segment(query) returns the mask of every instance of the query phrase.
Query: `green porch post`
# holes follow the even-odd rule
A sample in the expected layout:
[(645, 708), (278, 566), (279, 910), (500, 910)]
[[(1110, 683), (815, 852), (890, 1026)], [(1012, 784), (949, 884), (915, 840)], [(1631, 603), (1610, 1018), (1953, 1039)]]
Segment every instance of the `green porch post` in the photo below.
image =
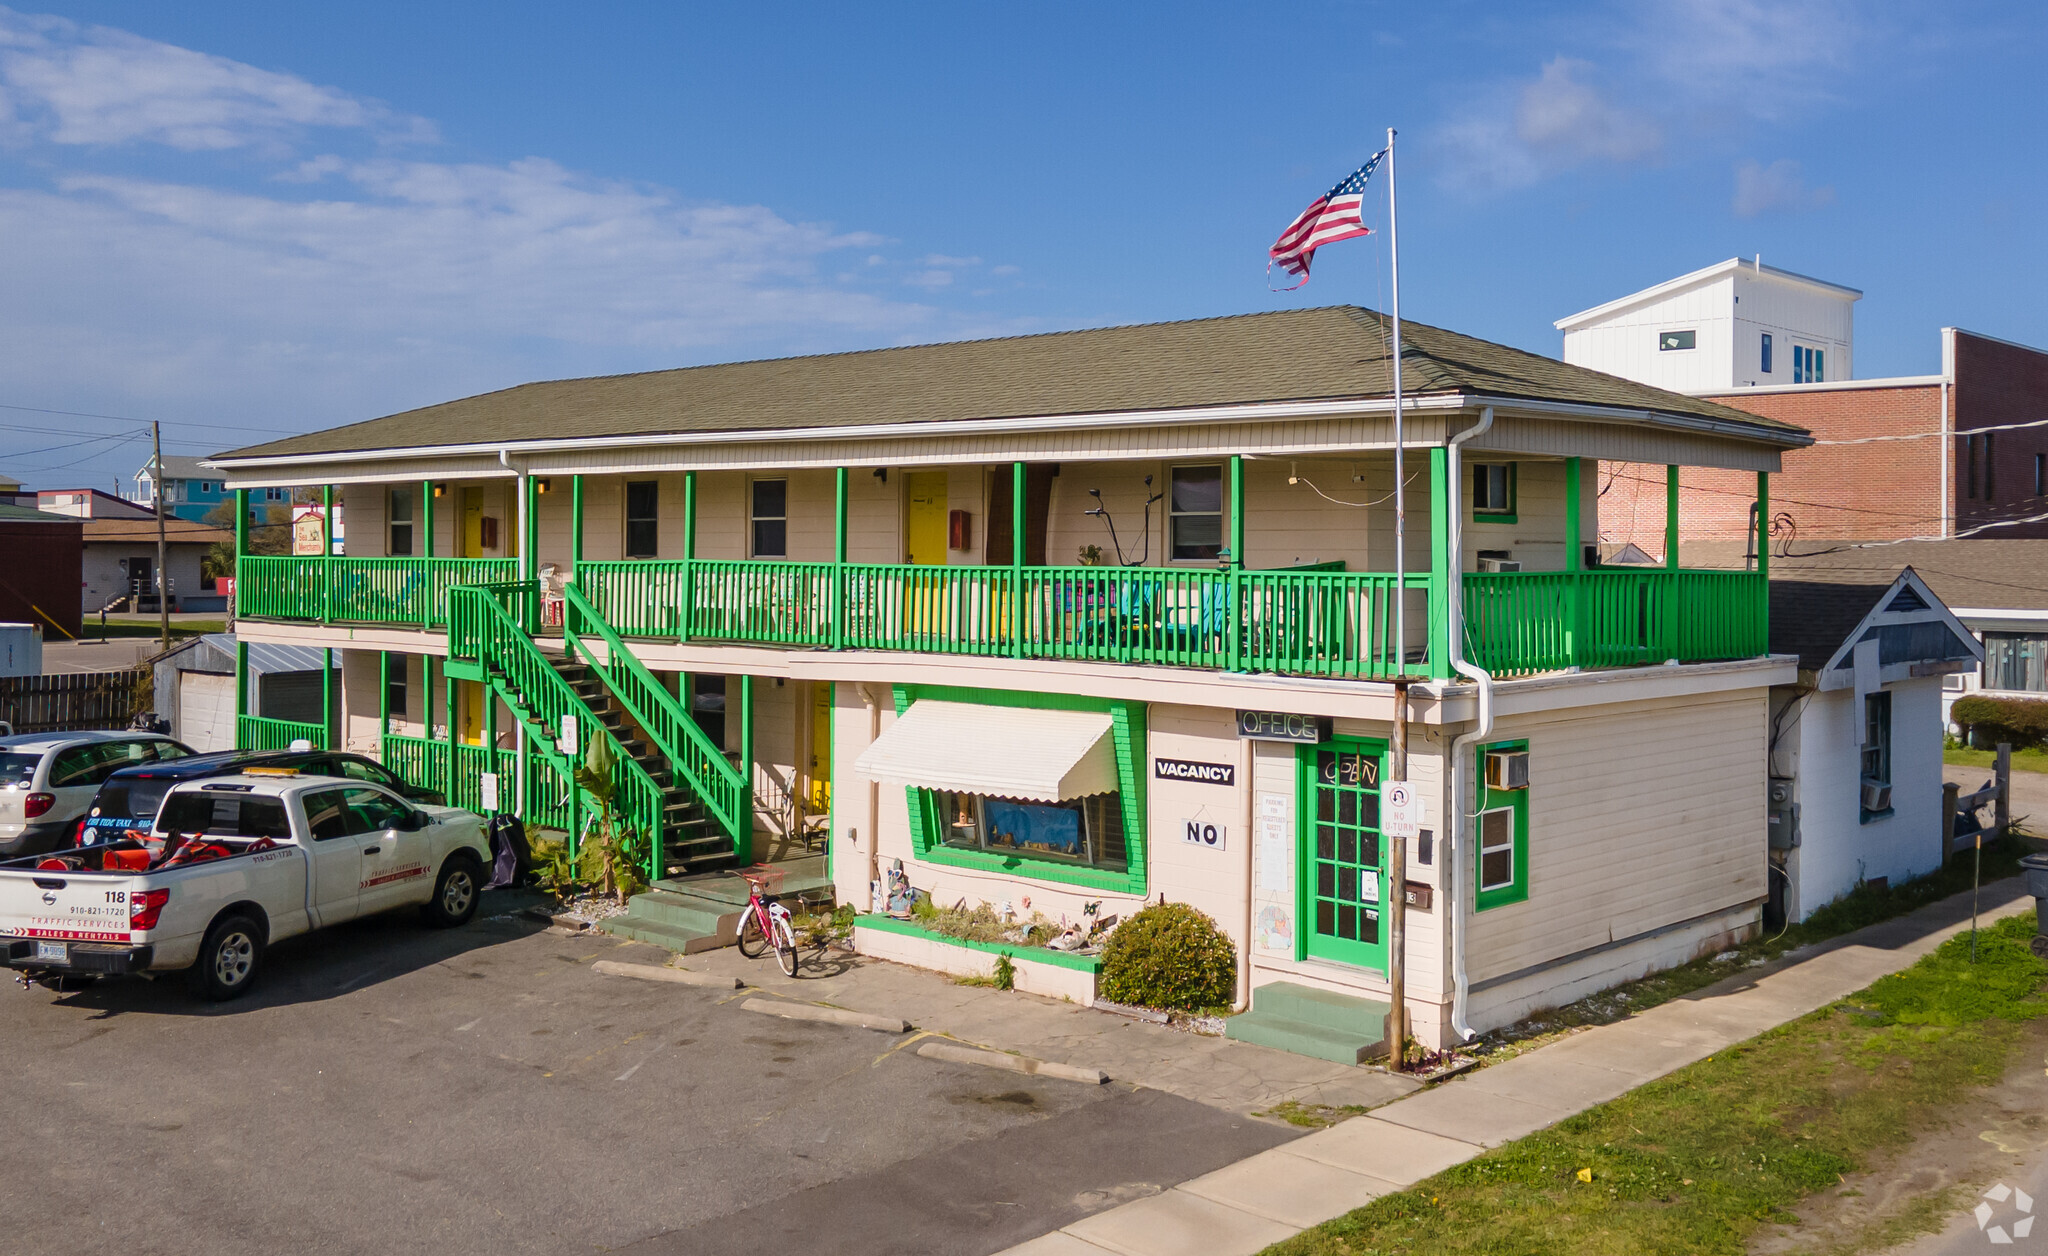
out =
[(1227, 544), (1229, 560), (1225, 606), (1228, 619), (1225, 632), (1226, 665), (1229, 671), (1243, 671), (1243, 625), (1245, 616), (1244, 493), (1243, 456), (1232, 454), (1228, 463), (1228, 487), (1229, 507)]
[(378, 653), (380, 666), (380, 689), (379, 702), (380, 720), (378, 728), (379, 757), (381, 761), (383, 739), (388, 733), (391, 713), (390, 697), (391, 656), (389, 651), (380, 650)]
[(457, 688), (455, 679), (448, 674), (445, 662), (442, 671), (443, 680), (444, 714), (447, 746), (445, 798), (449, 805), (458, 805), (455, 786), (458, 773), (456, 748), (457, 734), (456, 706), (457, 702)]
[(432, 480), (422, 480), (421, 485), (421, 515), (423, 534), (421, 553), (424, 558), (432, 558), (435, 554), (435, 541), (433, 495), (434, 486)]
[(1453, 619), (1450, 605), (1453, 565), (1461, 561), (1460, 556), (1450, 552), (1450, 518), (1451, 486), (1449, 482), (1449, 448), (1438, 445), (1430, 450), (1431, 498), (1430, 504), (1431, 564), (1428, 591), (1428, 616), (1429, 630), (1428, 665), (1430, 678), (1441, 680), (1452, 678), (1450, 627)]
[(693, 619), (694, 591), (693, 568), (696, 531), (696, 472), (690, 471), (684, 473), (684, 526), (681, 583), (681, 605), (679, 609), (678, 636), (683, 642), (692, 638), (694, 626)]
[(585, 516), (584, 477), (580, 474), (571, 476), (571, 564), (570, 579), (575, 581), (578, 567), (583, 560), (585, 541)]
[(1025, 549), (1027, 467), (1025, 461), (1013, 461), (1011, 472), (1011, 551), (1010, 642), (1012, 658), (1024, 657), (1025, 611), (1025, 594), (1023, 573)]
[(333, 529), (334, 486), (330, 484), (323, 487), (323, 544), (321, 570), (321, 617), (323, 624), (331, 621), (333, 588), (334, 582), (332, 558), (334, 550)]
[(849, 473), (847, 467), (841, 465), (835, 469), (835, 531), (834, 548), (832, 649), (844, 649), (846, 624), (848, 611), (845, 566), (847, 558)]
[(1753, 641), (1752, 656), (1769, 653), (1769, 596), (1768, 592), (1770, 512), (1768, 473), (1760, 471), (1757, 475), (1757, 575), (1755, 599), (1755, 637)]
[(740, 768), (743, 780), (741, 794), (740, 820), (735, 852), (742, 866), (753, 864), (752, 837), (754, 814), (754, 724), (753, 680), (751, 674), (741, 674), (739, 690), (740, 718)]
[(1665, 534), (1665, 568), (1674, 571), (1679, 568), (1679, 534), (1680, 468), (1676, 463), (1667, 466), (1667, 492)]
[(234, 536), (234, 549), (235, 561), (233, 571), (235, 593), (233, 603), (229, 608), (229, 620), (233, 621), (241, 601), (241, 579), (240, 562), (249, 551), (249, 490), (237, 489), (234, 494), (236, 524)]
[[(526, 595), (528, 632), (538, 635), (540, 628), (539, 562), (538, 547), (539, 530), (538, 521), (538, 477), (528, 473), (520, 477), (524, 492), (525, 533), (521, 539), (522, 552), (525, 556), (527, 588)], [(524, 771), (524, 754), (520, 770)]]
[(1592, 663), (1584, 628), (1585, 593), (1582, 558), (1582, 459), (1575, 457), (1565, 459), (1565, 512), (1566, 540), (1565, 571), (1570, 574), (1567, 597), (1567, 657), (1571, 665), (1586, 666)]
[(322, 743), (320, 749), (331, 749), (335, 739), (333, 735), (335, 720), (333, 684), (333, 649), (323, 649), (322, 688)]
[(242, 729), (243, 719), (249, 714), (250, 682), (248, 662), (249, 647), (246, 641), (238, 637), (236, 647), (236, 681), (235, 685), (236, 707), (236, 746), (243, 749)]

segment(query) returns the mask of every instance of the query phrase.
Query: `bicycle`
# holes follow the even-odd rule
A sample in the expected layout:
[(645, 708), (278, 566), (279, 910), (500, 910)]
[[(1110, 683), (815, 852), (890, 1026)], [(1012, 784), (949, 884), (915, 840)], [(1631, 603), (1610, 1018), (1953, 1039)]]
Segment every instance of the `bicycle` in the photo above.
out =
[(782, 969), (787, 976), (796, 977), (799, 961), (790, 910), (774, 895), (762, 896), (762, 882), (752, 877), (743, 877), (750, 886), (749, 900), (742, 913), (738, 931), (737, 944), (741, 954), (750, 959), (758, 958), (771, 941)]

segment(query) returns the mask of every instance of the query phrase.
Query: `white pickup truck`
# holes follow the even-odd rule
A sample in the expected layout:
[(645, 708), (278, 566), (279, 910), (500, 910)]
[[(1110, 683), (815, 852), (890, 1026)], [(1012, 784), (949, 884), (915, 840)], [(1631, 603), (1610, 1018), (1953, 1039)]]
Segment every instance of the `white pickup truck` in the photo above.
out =
[(27, 980), (49, 984), (101, 975), (185, 970), (196, 994), (216, 1001), (237, 997), (253, 985), (268, 944), (312, 929), (408, 905), (420, 906), (431, 923), (452, 928), (473, 917), (491, 853), (480, 816), (446, 807), (420, 807), (375, 784), (260, 768), (241, 775), (184, 782), (167, 795), (148, 838), (0, 862), (0, 955)]

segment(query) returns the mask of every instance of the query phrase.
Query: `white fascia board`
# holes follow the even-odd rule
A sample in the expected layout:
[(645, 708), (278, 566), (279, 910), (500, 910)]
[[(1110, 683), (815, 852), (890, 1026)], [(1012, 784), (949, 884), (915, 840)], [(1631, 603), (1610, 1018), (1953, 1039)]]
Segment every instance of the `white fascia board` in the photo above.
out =
[[(880, 439), (1065, 431), (1079, 428), (1177, 426), (1392, 413), (1392, 398), (1326, 401), (1284, 402), (1092, 414), (698, 433), (654, 433), (607, 437), (547, 439), (240, 458), (220, 457), (204, 464), (236, 477), (231, 488), (261, 483), (259, 473), (268, 468), (317, 466), (353, 462), (500, 454), (526, 458), (555, 451), (804, 441)], [(1462, 393), (1407, 398), (1404, 412), (1452, 413), (1491, 405), (1502, 412), (1574, 417), (1597, 422), (1636, 423), (1760, 442), (1784, 448), (1810, 445), (1812, 437), (1756, 425), (1639, 409)]]
[(2048, 628), (2048, 608), (1959, 608), (1954, 611), (1955, 615), (1967, 625), (1972, 625), (1972, 621), (1982, 621), (2004, 627), (2035, 626)]
[(1569, 331), (1604, 319), (1638, 304), (1646, 303), (1730, 274), (1744, 271), (1753, 277), (1778, 280), (1852, 301), (1859, 300), (1863, 294), (1860, 290), (1769, 266), (1758, 267), (1754, 262), (1739, 258), (1733, 258), (1663, 282), (1556, 321), (1553, 326), (1560, 331)]
[(1684, 390), (1684, 395), (1709, 399), (1723, 396), (1798, 393), (1821, 393), (1856, 390), (1938, 386), (1948, 380), (1943, 374), (1918, 376), (1814, 382), (1810, 383)]
[[(1877, 625), (1937, 622), (1946, 625), (1957, 638), (1968, 645), (1976, 659), (1983, 660), (1983, 646), (1976, 634), (1932, 590), (1918, 573), (1909, 566), (1902, 569), (1899, 575), (1873, 605), (1872, 609), (1855, 625), (1838, 648), (1819, 669), (1822, 689), (1838, 688), (1847, 682), (1838, 680), (1839, 668), (1870, 628)], [(1905, 612), (1890, 612), (1886, 608), (1904, 587), (1911, 587), (1926, 605), (1924, 609)], [(1904, 667), (1911, 663), (1893, 665)]]

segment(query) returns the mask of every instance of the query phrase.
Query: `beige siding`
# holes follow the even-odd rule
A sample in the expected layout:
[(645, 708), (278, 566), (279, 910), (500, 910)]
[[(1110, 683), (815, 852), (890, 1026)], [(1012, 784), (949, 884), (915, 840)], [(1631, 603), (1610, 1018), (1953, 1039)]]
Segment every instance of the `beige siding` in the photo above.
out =
[(1765, 894), (1764, 804), (1766, 727), (1765, 690), (1708, 699), (1609, 706), (1552, 716), (1506, 719), (1497, 727), (1498, 740), (1530, 740), (1529, 899), (1474, 914), (1467, 963), (1474, 983), (1758, 899)]

